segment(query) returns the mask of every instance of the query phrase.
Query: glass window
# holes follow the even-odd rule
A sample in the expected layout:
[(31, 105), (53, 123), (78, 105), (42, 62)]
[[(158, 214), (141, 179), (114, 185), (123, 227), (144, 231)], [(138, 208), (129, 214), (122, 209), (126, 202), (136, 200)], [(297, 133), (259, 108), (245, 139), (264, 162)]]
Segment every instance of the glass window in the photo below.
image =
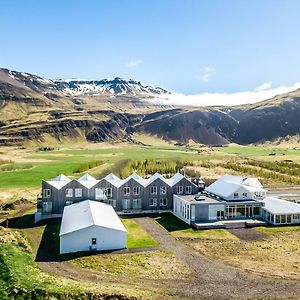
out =
[(108, 198), (112, 198), (112, 188), (106, 188), (105, 190), (105, 194)]
[(256, 216), (260, 215), (260, 207), (253, 207), (253, 215), (257, 215)]
[(192, 192), (192, 186), (186, 186), (186, 194), (191, 194)]
[(116, 200), (112, 199), (110, 199), (109, 201), (108, 199), (108, 204), (110, 204), (114, 209), (116, 206)]
[(98, 200), (106, 200), (105, 189), (103, 188), (95, 188), (95, 199)]
[(76, 188), (75, 191), (75, 197), (82, 197), (82, 189), (80, 188)]
[(73, 197), (73, 189), (66, 189), (66, 197), (71, 198), (69, 197)]
[(133, 209), (141, 209), (141, 199), (133, 199)]
[(49, 202), (43, 202), (43, 213), (52, 213), (52, 202), (48, 201)]
[(286, 217), (286, 221), (287, 223), (291, 223), (291, 215), (287, 215)]
[(280, 223), (280, 215), (276, 215), (276, 223)]
[(237, 199), (238, 197), (238, 193), (234, 193), (234, 199)]
[(177, 186), (177, 194), (183, 194), (183, 186)]
[(131, 209), (130, 208), (130, 199), (123, 199), (123, 210)]
[(124, 187), (123, 189), (124, 195), (130, 195), (130, 187)]
[(150, 199), (149, 207), (150, 206), (157, 206), (157, 199), (155, 198), (154, 198)]
[(167, 206), (167, 198), (161, 198), (160, 201), (160, 206)]
[(151, 190), (150, 188), (151, 192), (151, 194), (157, 194), (157, 187), (155, 186), (151, 186)]
[(133, 194), (135, 195), (139, 195), (140, 193), (140, 187), (136, 186), (138, 187), (133, 187)]
[(167, 191), (166, 186), (162, 186), (161, 188), (160, 186), (160, 194), (166, 194), (166, 189)]
[(244, 193), (242, 194), (243, 198), (247, 198), (247, 193)]
[(51, 194), (51, 190), (49, 189), (44, 189), (43, 192), (43, 198), (50, 198)]
[(97, 242), (96, 238), (92, 238), (92, 245), (96, 245), (97, 243)]

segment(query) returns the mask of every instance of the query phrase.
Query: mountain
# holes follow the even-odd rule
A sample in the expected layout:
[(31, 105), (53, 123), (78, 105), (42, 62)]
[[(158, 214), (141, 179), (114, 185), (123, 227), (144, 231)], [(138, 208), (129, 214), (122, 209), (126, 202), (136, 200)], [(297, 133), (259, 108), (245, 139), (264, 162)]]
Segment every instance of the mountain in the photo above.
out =
[(97, 80), (51, 80), (27, 73), (16, 72), (0, 68), (0, 144), (7, 145), (21, 145), (29, 142), (49, 144), (54, 142), (79, 141), (86, 140), (91, 142), (114, 141), (128, 141), (135, 142), (134, 137), (135, 133), (155, 136), (171, 142), (187, 143), (191, 140), (198, 143), (212, 145), (220, 145), (234, 142), (241, 144), (258, 143), (298, 135), (300, 131), (300, 90), (277, 96), (271, 99), (254, 104), (231, 107), (211, 107), (201, 108), (162, 106), (155, 99), (170, 92), (162, 88), (142, 85), (139, 81), (121, 79), (121, 78)]

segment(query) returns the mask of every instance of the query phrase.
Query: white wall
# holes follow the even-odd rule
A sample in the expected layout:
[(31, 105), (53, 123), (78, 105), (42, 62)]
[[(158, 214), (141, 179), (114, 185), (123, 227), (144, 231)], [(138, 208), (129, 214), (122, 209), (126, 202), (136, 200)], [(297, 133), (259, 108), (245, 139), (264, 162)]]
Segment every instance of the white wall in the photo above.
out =
[(191, 215), (190, 204), (188, 201), (185, 201), (178, 196), (174, 195), (173, 198), (173, 214), (180, 219), (188, 224), (190, 224)]
[[(253, 193), (250, 192), (243, 187), (240, 187), (239, 189), (226, 198), (226, 200), (233, 200), (231, 201), (238, 200), (248, 200), (253, 198)], [(238, 193), (238, 198), (234, 198), (234, 193)], [(247, 197), (245, 198), (243, 198), (243, 193), (247, 193)]]
[(97, 238), (97, 245), (92, 245), (97, 247), (97, 250), (109, 250), (122, 249), (127, 247), (127, 233), (123, 231), (93, 225), (93, 226), (86, 228), (73, 232), (60, 236), (60, 254), (73, 252), (84, 251), (89, 251), (92, 244), (92, 238)]

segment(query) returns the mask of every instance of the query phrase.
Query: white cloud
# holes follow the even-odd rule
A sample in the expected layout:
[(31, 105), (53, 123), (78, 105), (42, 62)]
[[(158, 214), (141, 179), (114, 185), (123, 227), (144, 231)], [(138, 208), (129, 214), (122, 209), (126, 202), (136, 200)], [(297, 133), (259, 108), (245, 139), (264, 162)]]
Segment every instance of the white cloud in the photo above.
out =
[(143, 63), (143, 60), (139, 59), (135, 60), (129, 61), (124, 65), (128, 68), (132, 68), (137, 66)]
[(214, 67), (210, 66), (206, 66), (201, 72), (201, 75), (196, 77), (202, 81), (207, 82), (211, 80), (209, 79), (211, 79), (214, 74), (215, 76), (216, 71)]
[(262, 91), (271, 89), (272, 85), (272, 81), (270, 81), (268, 82), (263, 83), (254, 89), (256, 90), (254, 91)]
[(214, 106), (218, 105), (223, 106), (230, 106), (242, 104), (253, 103), (269, 99), (277, 95), (286, 93), (300, 88), (300, 81), (290, 86), (281, 86), (276, 88), (270, 89), (257, 90), (257, 88), (251, 91), (246, 91), (231, 93), (203, 93), (191, 95), (187, 95), (176, 93), (172, 93), (168, 95), (164, 95), (157, 99), (161, 104), (178, 105), (201, 106)]

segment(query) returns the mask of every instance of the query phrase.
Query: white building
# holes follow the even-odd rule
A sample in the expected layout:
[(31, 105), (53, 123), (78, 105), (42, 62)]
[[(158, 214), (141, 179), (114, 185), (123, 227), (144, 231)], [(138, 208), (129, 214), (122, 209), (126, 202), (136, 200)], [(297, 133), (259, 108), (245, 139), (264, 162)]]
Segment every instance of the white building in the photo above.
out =
[(266, 195), (267, 190), (263, 189), (263, 187), (257, 178), (249, 178), (241, 176), (237, 176), (226, 174), (206, 188), (206, 192), (210, 193), (223, 199), (227, 201), (242, 200), (262, 200)]
[(73, 252), (97, 250), (113, 250), (126, 248), (127, 238), (127, 231), (114, 210), (110, 205), (104, 203), (88, 200), (67, 206), (64, 208), (60, 233), (60, 252), (61, 254)]
[(268, 222), (275, 225), (284, 224), (300, 224), (300, 204), (273, 197), (266, 197), (263, 202), (264, 202), (263, 211), (263, 219)]

